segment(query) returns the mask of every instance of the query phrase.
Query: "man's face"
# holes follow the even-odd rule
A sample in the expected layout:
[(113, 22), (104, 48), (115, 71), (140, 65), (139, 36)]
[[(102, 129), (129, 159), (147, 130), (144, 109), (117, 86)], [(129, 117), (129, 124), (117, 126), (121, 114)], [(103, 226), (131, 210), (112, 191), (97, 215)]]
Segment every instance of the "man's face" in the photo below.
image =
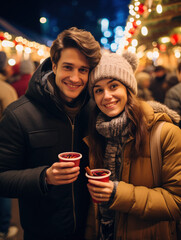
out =
[(86, 58), (78, 49), (74, 48), (67, 48), (62, 50), (60, 58), (56, 66), (53, 62), (53, 71), (55, 75), (55, 82), (59, 89), (60, 90), (60, 94), (67, 102), (71, 102), (73, 99), (77, 98), (86, 86), (88, 81), (89, 70), (89, 66), (88, 62)]

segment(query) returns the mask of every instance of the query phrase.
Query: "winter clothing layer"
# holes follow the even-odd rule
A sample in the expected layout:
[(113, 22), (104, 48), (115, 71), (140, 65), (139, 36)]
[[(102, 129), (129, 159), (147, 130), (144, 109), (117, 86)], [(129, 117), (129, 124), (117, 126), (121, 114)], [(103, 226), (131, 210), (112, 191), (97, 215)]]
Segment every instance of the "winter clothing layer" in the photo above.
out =
[[(89, 97), (84, 90), (81, 96), (82, 104), (81, 109), (72, 122), (68, 115), (67, 115), (59, 98), (49, 90), (47, 83), (48, 76), (53, 75), (50, 58), (48, 58), (37, 70), (32, 77), (26, 95), (21, 97), (7, 108), (0, 123), (0, 196), (15, 198), (19, 198), (20, 216), (21, 223), (27, 239), (50, 240), (66, 237), (68, 238), (74, 234), (83, 235), (85, 228), (86, 219), (89, 202), (89, 196), (86, 184), (87, 182), (84, 168), (88, 163), (88, 149), (86, 145), (82, 140), (87, 133), (88, 117), (88, 111), (90, 108), (88, 103)], [(45, 184), (45, 170), (58, 160), (58, 154), (66, 151), (76, 151), (82, 153), (83, 157), (80, 162), (80, 174), (77, 180), (72, 184), (61, 185), (57, 186)]]
[(115, 240), (149, 240), (153, 239), (166, 240), (177, 240), (175, 222), (175, 220), (180, 219), (181, 215), (181, 140), (181, 131), (177, 126), (173, 124), (170, 117), (165, 113), (155, 113), (152, 107), (146, 103), (144, 101), (142, 105), (144, 110), (149, 132), (157, 121), (166, 121), (162, 128), (161, 135), (161, 146), (163, 159), (162, 172), (162, 185), (158, 187), (154, 186), (150, 155), (150, 145), (149, 141), (150, 135), (145, 136), (145, 148), (142, 153), (138, 158), (131, 161), (129, 155), (131, 149), (134, 142), (133, 137), (129, 137), (127, 141), (122, 146), (122, 152), (119, 160), (122, 162), (120, 169), (120, 178), (113, 201), (109, 209), (116, 211), (116, 218)]
[(25, 94), (27, 89), (28, 89), (28, 85), (31, 78), (31, 74), (25, 74), (21, 75), (19, 79), (16, 81), (12, 83), (11, 84), (16, 91), (17, 91), (18, 97), (19, 97)]
[(9, 84), (5, 82), (5, 75), (4, 77), (1, 73), (0, 75), (0, 120), (2, 115), (2, 114), (5, 109), (9, 104), (18, 99), (18, 97), (15, 89)]
[(106, 78), (113, 78), (117, 79), (121, 82), (127, 87), (135, 94), (137, 93), (137, 82), (135, 78), (134, 73), (138, 65), (138, 59), (136, 55), (130, 52), (126, 52), (122, 54), (122, 55), (110, 53), (110, 54), (107, 53), (103, 55), (99, 63), (93, 70), (90, 74), (89, 81), (89, 87), (90, 95), (92, 95), (93, 87), (99, 80)]
[(165, 97), (165, 99), (164, 104), (165, 104), (170, 108), (174, 110), (181, 116), (181, 83), (179, 83), (177, 84), (170, 89), (168, 91)]
[[(112, 118), (111, 119), (107, 116), (100, 112), (97, 118), (96, 125), (96, 129), (100, 134), (106, 138), (106, 143), (105, 156), (103, 164), (103, 168), (111, 170), (111, 175), (109, 179), (114, 181), (115, 189), (116, 191), (118, 182), (114, 180), (119, 180), (119, 170), (122, 162), (121, 161), (122, 143), (128, 139), (129, 135), (129, 128), (128, 126), (130, 121), (129, 121), (124, 110), (118, 117)], [(100, 239), (103, 240), (113, 240), (114, 233), (115, 215), (116, 211), (109, 209), (109, 205), (103, 203), (99, 205), (99, 211)], [(112, 192), (111, 196), (114, 197), (115, 193), (114, 191), (114, 196)]]

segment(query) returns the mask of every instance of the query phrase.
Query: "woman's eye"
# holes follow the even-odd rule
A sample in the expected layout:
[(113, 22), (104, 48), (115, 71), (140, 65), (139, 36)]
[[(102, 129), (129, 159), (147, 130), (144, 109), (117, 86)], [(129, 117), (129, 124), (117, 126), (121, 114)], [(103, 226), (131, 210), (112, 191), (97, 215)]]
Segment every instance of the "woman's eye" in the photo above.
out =
[(94, 93), (97, 94), (102, 92), (102, 89), (98, 89), (94, 90)]
[(117, 87), (118, 85), (117, 84), (113, 84), (112, 86), (111, 84), (111, 89), (113, 89)]

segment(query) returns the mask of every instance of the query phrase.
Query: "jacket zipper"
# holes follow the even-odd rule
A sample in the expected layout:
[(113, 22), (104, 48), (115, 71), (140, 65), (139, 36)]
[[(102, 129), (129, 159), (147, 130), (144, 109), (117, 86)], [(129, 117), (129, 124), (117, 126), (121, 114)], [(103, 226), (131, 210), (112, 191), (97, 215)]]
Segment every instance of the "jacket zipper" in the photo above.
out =
[[(74, 224), (74, 233), (76, 229), (76, 221), (75, 206), (74, 191), (74, 183), (72, 183), (72, 196), (73, 206), (73, 210)], [(74, 125), (75, 127), (74, 123), (75, 119), (73, 119), (72, 126), (72, 150), (73, 152), (74, 140)]]
[[(75, 121), (75, 117), (72, 122), (71, 118), (67, 115), (69, 114), (65, 113), (69, 121), (72, 128), (72, 140), (71, 147), (71, 151), (74, 151), (73, 147), (74, 145), (74, 133)], [(74, 225), (74, 233), (76, 229), (76, 218), (75, 209), (75, 205), (74, 190), (74, 183), (72, 183), (72, 195), (73, 209)], [(55, 96), (53, 95), (51, 96), (55, 97), (55, 101), (57, 102), (57, 106), (62, 112), (62, 109), (58, 106), (58, 102)], [(85, 97), (83, 104), (84, 106), (85, 100), (86, 98)]]
[[(74, 233), (76, 229), (76, 221), (75, 206), (74, 191), (74, 183), (72, 183), (72, 196), (73, 210), (74, 225)], [(70, 118), (67, 114), (66, 114), (68, 118), (72, 128), (72, 140), (71, 147), (71, 151), (74, 151), (73, 147), (74, 145), (74, 133), (75, 119), (73, 119), (73, 122)]]

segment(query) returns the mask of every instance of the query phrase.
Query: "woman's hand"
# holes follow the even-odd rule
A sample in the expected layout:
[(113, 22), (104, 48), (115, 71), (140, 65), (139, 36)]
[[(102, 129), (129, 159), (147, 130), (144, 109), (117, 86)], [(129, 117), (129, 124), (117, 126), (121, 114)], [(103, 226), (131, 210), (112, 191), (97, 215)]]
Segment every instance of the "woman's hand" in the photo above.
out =
[(88, 189), (90, 193), (91, 197), (97, 201), (105, 202), (109, 201), (110, 197), (114, 187), (114, 183), (111, 181), (107, 182), (103, 182), (90, 179), (87, 181), (89, 182), (87, 186), (88, 186)]
[(72, 162), (55, 162), (51, 167), (46, 170), (46, 180), (47, 184), (57, 185), (68, 184), (73, 182), (77, 179), (80, 172), (80, 167), (73, 167), (76, 165)]

